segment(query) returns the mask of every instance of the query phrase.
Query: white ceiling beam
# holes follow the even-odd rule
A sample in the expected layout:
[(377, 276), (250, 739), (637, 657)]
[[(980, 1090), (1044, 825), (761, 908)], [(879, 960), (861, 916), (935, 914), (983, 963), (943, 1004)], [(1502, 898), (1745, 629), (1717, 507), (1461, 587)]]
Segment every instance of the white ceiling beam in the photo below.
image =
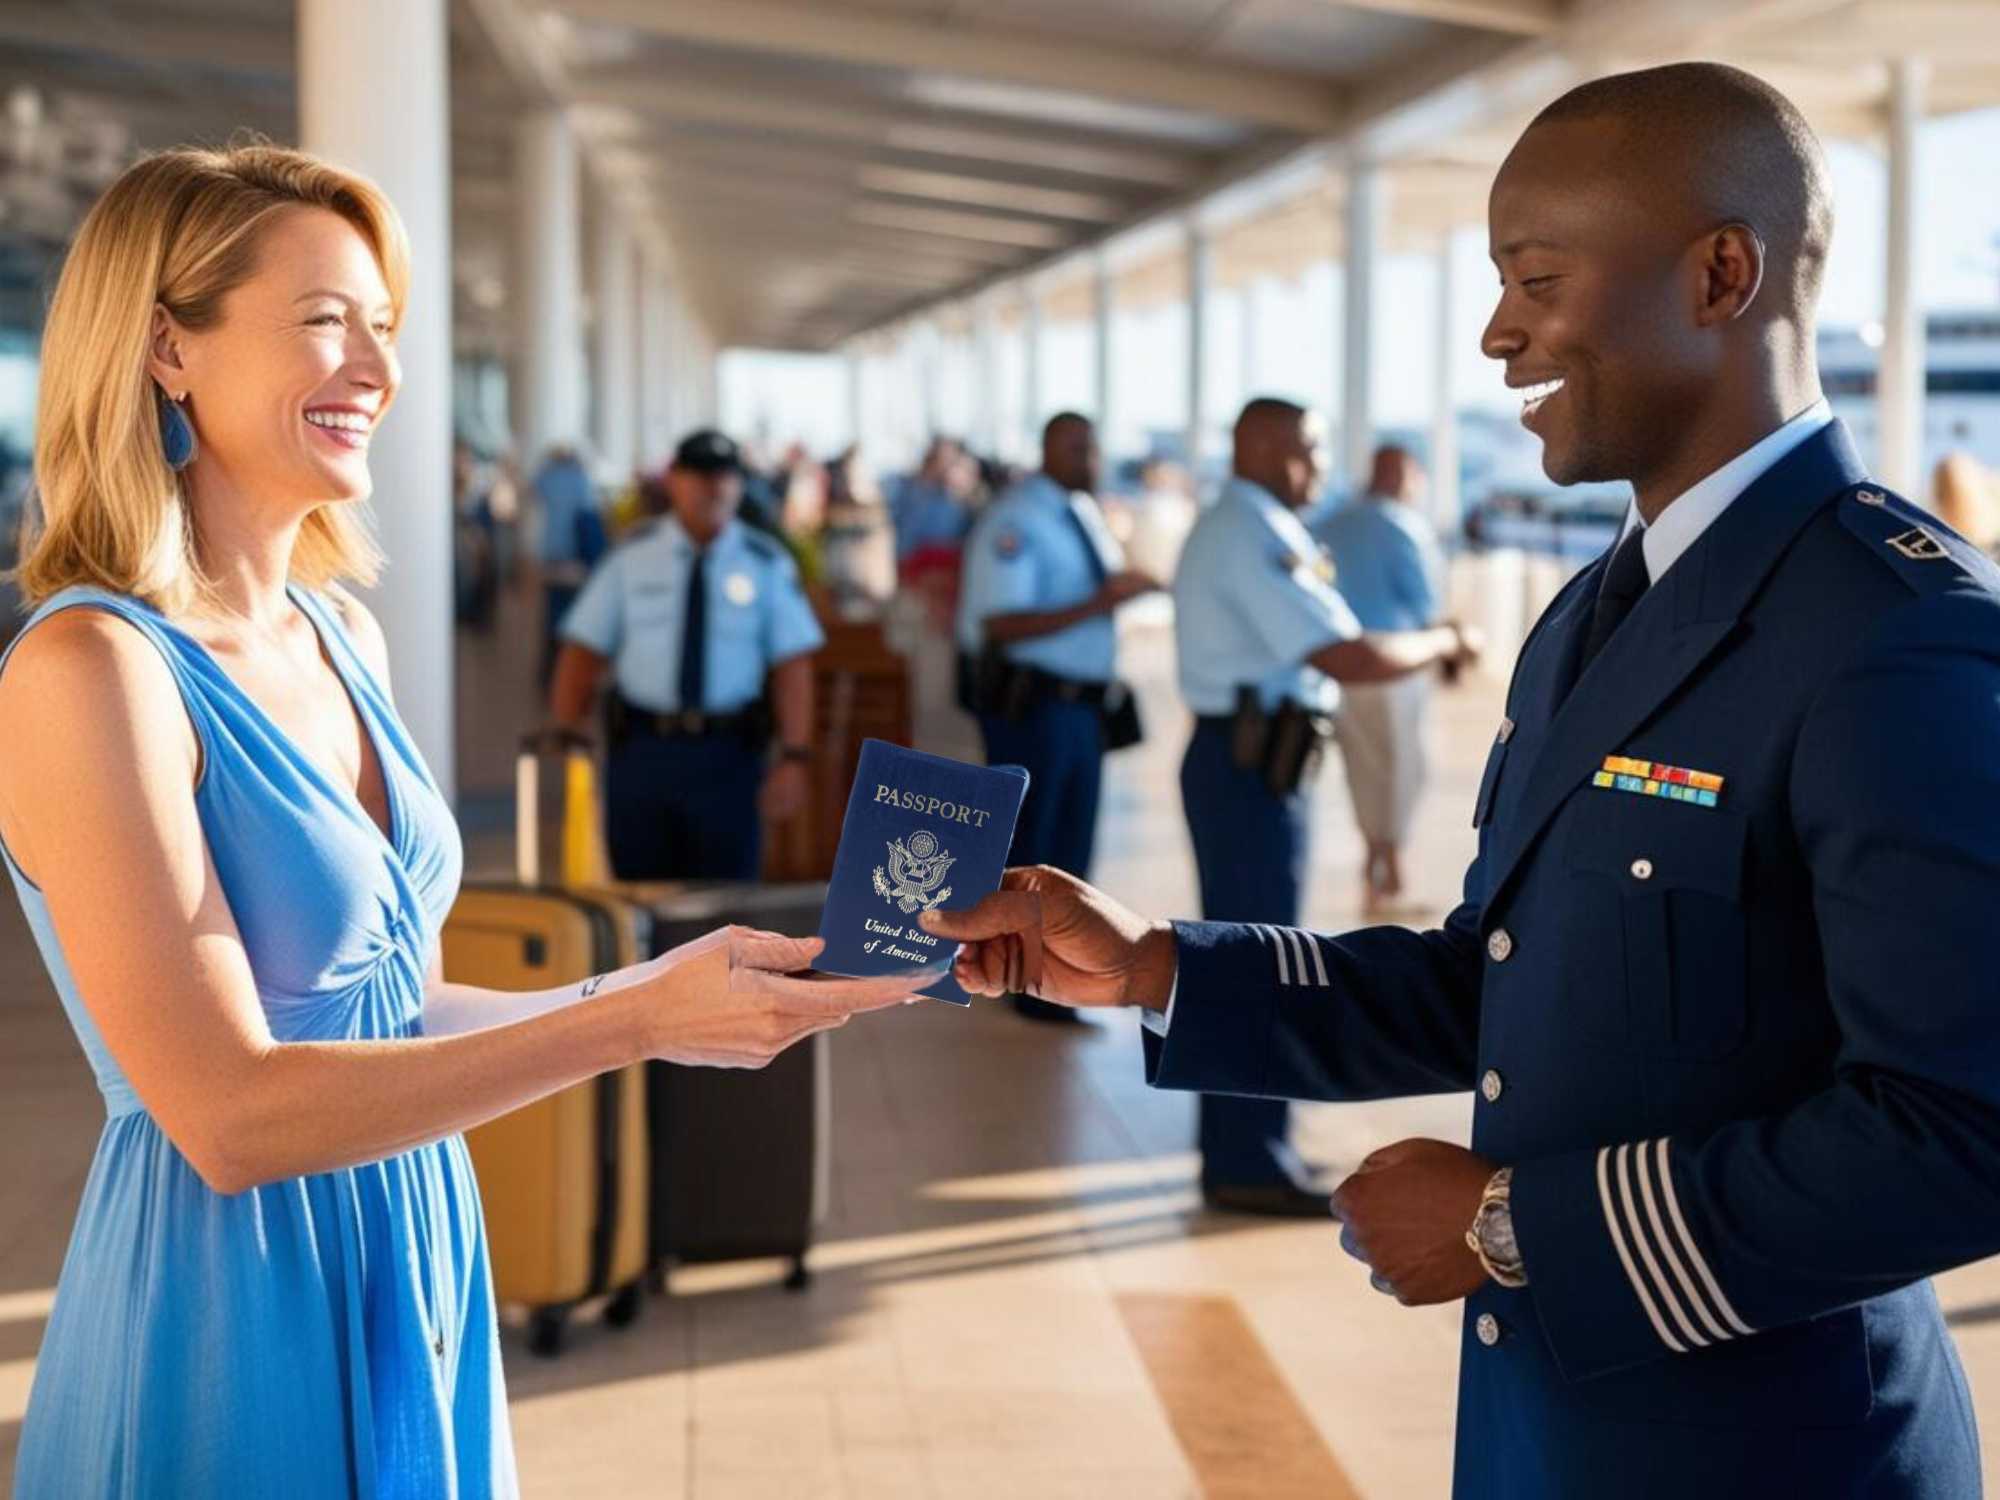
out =
[(1413, 19), (1446, 23), (1517, 36), (1541, 36), (1551, 34), (1562, 26), (1563, 8), (1558, 0), (1321, 0), (1341, 8)]
[(670, 83), (583, 76), (574, 95), (589, 117), (612, 134), (627, 130), (619, 118), (704, 124), (821, 142), (838, 139), (871, 148), (1002, 165), (1157, 187), (1181, 186), (1201, 173), (1202, 157), (1099, 141), (1072, 133), (1009, 129), (1000, 121), (934, 112), (899, 111), (836, 97), (754, 91), (691, 80)]
[(1341, 100), (1333, 86), (1314, 78), (1211, 61), (1149, 55), (1135, 50), (1011, 31), (935, 24), (850, 9), (763, 0), (562, 0), (561, 12), (573, 18), (608, 23), (669, 40), (878, 67), (929, 71), (1124, 100), (1309, 134), (1326, 131), (1339, 124)]
[(985, 206), (1086, 223), (1109, 223), (1125, 217), (1137, 206), (1129, 196), (1050, 186), (972, 170), (960, 171), (913, 165), (862, 144), (823, 141), (806, 146), (758, 137), (659, 137), (606, 135), (600, 138), (600, 154), (618, 170), (649, 175), (704, 168), (767, 186), (775, 178), (803, 178), (812, 183), (842, 181), (860, 190), (930, 200), (949, 205)]

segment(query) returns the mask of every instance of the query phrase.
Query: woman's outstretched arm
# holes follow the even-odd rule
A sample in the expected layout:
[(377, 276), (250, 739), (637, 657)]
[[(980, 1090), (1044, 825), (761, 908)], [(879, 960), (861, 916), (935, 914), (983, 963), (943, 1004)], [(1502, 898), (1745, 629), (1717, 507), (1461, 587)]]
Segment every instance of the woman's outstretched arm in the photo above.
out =
[(0, 740), (0, 823), (19, 864), (40, 887), (83, 1003), (145, 1108), (210, 1187), (229, 1194), (275, 1180), (371, 1161), (465, 1129), (598, 1073), (650, 1055), (700, 1063), (756, 1066), (801, 1037), (906, 996), (911, 982), (800, 979), (817, 945), (727, 929), (646, 979), (532, 1017), (459, 1035), (383, 1041), (280, 1043), (269, 1032), (243, 944), (207, 848), (192, 794), (200, 750), (171, 675), (155, 649), (133, 628), (99, 611), (74, 610), (45, 621), (23, 642), (0, 680), (0, 721), (18, 727)]

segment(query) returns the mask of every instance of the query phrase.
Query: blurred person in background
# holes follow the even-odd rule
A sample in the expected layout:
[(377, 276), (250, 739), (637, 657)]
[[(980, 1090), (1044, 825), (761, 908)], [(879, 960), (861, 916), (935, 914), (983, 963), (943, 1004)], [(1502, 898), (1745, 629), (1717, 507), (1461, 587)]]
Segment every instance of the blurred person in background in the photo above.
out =
[(1939, 518), (1990, 556), (2000, 547), (2000, 484), (1986, 467), (1969, 453), (1953, 452), (1939, 462), (1933, 476), (1933, 509)]
[[(1365, 492), (1321, 521), (1317, 534), (1332, 554), (1336, 585), (1366, 632), (1418, 631), (1440, 624), (1446, 612), (1446, 562), (1434, 528), (1421, 507), (1428, 489), (1423, 469), (1404, 447), (1386, 444), (1375, 451)], [(1411, 914), (1421, 905), (1406, 900), (1402, 853), (1427, 776), (1426, 722), (1436, 676), (1419, 671), (1388, 681), (1351, 683), (1345, 689), (1336, 722), (1355, 818), (1365, 842), (1363, 912), (1373, 919)]]
[(682, 440), (665, 477), (671, 511), (621, 545), (594, 572), (564, 620), (550, 699), (550, 716), (565, 727), (583, 728), (608, 670), (605, 832), (610, 860), (619, 880), (755, 879), (762, 858), (762, 821), (789, 818), (805, 805), (813, 723), (811, 655), (825, 642), (789, 554), (777, 540), (740, 520), (741, 454), (732, 438), (704, 429)]
[(1139, 471), (1140, 495), (1130, 507), (1129, 533), (1125, 541), (1132, 564), (1159, 578), (1171, 578), (1178, 566), (1180, 555), (1198, 514), (1192, 480), (1185, 467), (1168, 459), (1149, 459)]
[[(1310, 856), (1310, 784), (1342, 697), (1360, 686), (1401, 680), (1477, 652), (1477, 635), (1451, 627), (1371, 632), (1334, 587), (1333, 569), (1301, 518), (1321, 489), (1325, 468), (1324, 429), (1318, 417), (1290, 401), (1261, 397), (1246, 404), (1234, 428), (1231, 478), (1189, 535), (1173, 585), (1180, 687), (1197, 720), (1180, 768), (1180, 789), (1196, 861), (1204, 919), (1273, 924), (1273, 940), (1288, 945), (1299, 921)], [(1281, 1100), (1210, 1095), (1200, 1101), (1199, 1130), (1204, 1198), (1211, 1206), (1257, 1215), (1323, 1217), (1330, 1201), (1289, 1143), (1289, 1106)]]
[(895, 594), (896, 576), (894, 529), (880, 489), (857, 446), (850, 446), (830, 460), (825, 469), (825, 508), (820, 540), (823, 580), (837, 610), (848, 617), (864, 617), (875, 613)]
[(541, 681), (547, 683), (554, 661), (559, 626), (591, 571), (608, 547), (608, 537), (595, 486), (577, 449), (565, 444), (551, 447), (533, 477), (532, 488), (539, 512), (539, 560), (543, 593), (543, 644), (539, 669)]
[[(1060, 413), (1043, 430), (1042, 470), (988, 506), (969, 540), (957, 625), (962, 684), (980, 723), (988, 764), (1019, 764), (1031, 774), (1009, 857), (1014, 863), (1046, 863), (1085, 877), (1093, 854), (1104, 753), (1138, 740), (1136, 708), (1116, 674), (1115, 612), (1122, 604), (1161, 588), (1151, 576), (1129, 569), (1096, 501), (1102, 460), (1093, 423), (1077, 413)], [(1027, 1019), (1066, 1023), (1078, 1020), (1073, 1010), (1016, 994), (1012, 1004)]]
[(980, 479), (980, 461), (955, 440), (941, 436), (933, 439), (916, 473), (899, 479), (889, 492), (889, 510), (895, 530), (895, 556), (900, 567), (923, 553), (937, 551), (956, 555), (972, 522), (972, 498)]

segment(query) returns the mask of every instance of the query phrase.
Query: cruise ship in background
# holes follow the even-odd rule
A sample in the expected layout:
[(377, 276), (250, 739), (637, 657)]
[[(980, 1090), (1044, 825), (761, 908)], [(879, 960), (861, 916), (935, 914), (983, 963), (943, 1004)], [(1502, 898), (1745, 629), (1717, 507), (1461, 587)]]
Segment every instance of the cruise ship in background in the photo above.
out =
[[(1929, 313), (1926, 326), (1926, 377), (1922, 472), (1926, 487), (1937, 463), (1951, 453), (1966, 452), (1990, 470), (2000, 470), (2000, 308)], [(1856, 329), (1826, 329), (1821, 332), (1819, 351), (1821, 382), (1835, 413), (1848, 424), (1865, 461), (1875, 462), (1880, 431), (1876, 393), (1882, 334), (1879, 324)], [(1928, 504), (1929, 492), (1909, 497)]]

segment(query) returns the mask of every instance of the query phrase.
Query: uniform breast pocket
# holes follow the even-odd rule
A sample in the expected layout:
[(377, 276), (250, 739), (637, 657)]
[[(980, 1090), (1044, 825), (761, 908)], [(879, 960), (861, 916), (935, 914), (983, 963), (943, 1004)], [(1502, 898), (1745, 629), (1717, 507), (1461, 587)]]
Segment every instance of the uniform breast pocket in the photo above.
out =
[(1748, 1026), (1747, 928), (1742, 906), (1748, 827), (1746, 819), (1727, 808), (1708, 809), (1635, 794), (1592, 789), (1573, 814), (1565, 851), (1580, 919), (1569, 935), (1578, 959), (1578, 975), (1589, 992), (1579, 997), (1583, 1013), (1637, 1051), (1688, 1057), (1724, 1056), (1742, 1046)]

